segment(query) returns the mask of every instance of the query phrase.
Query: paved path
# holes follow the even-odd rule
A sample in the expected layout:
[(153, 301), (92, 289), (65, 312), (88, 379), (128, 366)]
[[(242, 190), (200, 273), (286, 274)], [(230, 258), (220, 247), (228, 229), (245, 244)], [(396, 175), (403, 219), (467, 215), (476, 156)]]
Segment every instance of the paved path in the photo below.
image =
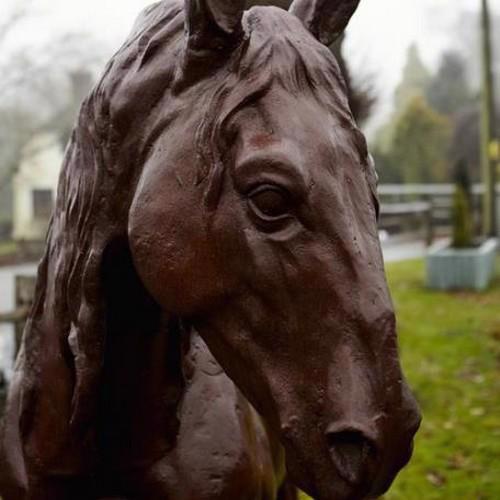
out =
[(427, 248), (424, 242), (416, 241), (411, 242), (399, 243), (387, 243), (382, 246), (384, 260), (386, 263), (400, 261), (424, 257), (426, 252)]

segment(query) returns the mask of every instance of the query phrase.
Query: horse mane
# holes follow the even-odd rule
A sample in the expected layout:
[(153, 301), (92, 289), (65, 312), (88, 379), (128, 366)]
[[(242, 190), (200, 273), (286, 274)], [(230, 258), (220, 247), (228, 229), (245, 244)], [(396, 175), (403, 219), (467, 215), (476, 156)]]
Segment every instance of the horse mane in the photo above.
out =
[[(121, 252), (123, 265), (134, 267), (128, 253), (127, 233), (128, 213), (141, 172), (156, 140), (183, 110), (163, 105), (168, 98), (190, 90), (192, 86), (203, 85), (207, 111), (196, 133), (198, 181), (211, 183), (211, 178), (220, 174), (224, 166), (223, 154), (230, 139), (228, 123), (237, 111), (266, 93), (275, 84), (294, 94), (309, 92), (336, 115), (344, 127), (356, 129), (347, 102), (345, 85), (333, 55), (299, 27), (300, 21), (276, 8), (252, 8), (244, 17), (245, 39), (226, 64), (232, 71), (214, 72), (209, 77), (185, 82), (180, 64), (185, 50), (183, 0), (167, 0), (149, 7), (138, 20), (130, 37), (109, 62), (100, 81), (82, 105), (79, 119), (67, 149), (59, 182), (56, 206), (47, 237), (46, 251), (39, 268), (34, 304), (27, 324), (17, 369), (23, 375), (14, 377), (22, 382), (23, 396), (20, 405), (20, 433), (28, 437), (28, 446), (41, 451), (48, 467), (54, 458), (65, 457), (69, 467), (89, 468), (93, 454), (93, 432), (91, 423), (97, 410), (99, 385), (104, 359), (109, 299), (103, 277), (111, 275), (106, 268), (116, 266), (116, 254)], [(52, 443), (31, 442), (29, 436), (41, 435), (32, 429), (51, 425), (37, 415), (52, 414), (56, 407), (62, 422), (69, 422), (68, 430), (55, 433)], [(71, 452), (75, 436), (83, 437), (88, 446), (88, 463), (74, 464), (74, 460), (83, 454)], [(145, 311), (161, 314), (144, 297)]]
[[(357, 131), (348, 102), (346, 84), (336, 60), (331, 51), (303, 30), (300, 21), (292, 15), (284, 15), (282, 8), (269, 7), (254, 7), (245, 13), (244, 26), (248, 38), (242, 45), (240, 52), (235, 54), (232, 64), (232, 71), (216, 82), (207, 106), (205, 117), (201, 122), (197, 135), (197, 145), (200, 156), (203, 160), (199, 167), (199, 180), (204, 179), (214, 167), (224, 165), (223, 152), (227, 150), (232, 137), (228, 127), (232, 117), (240, 110), (261, 98), (274, 86), (279, 86), (292, 95), (312, 94), (314, 99), (338, 119), (340, 127)], [(356, 149), (363, 149), (364, 139), (361, 134), (355, 133), (360, 144), (355, 144)]]

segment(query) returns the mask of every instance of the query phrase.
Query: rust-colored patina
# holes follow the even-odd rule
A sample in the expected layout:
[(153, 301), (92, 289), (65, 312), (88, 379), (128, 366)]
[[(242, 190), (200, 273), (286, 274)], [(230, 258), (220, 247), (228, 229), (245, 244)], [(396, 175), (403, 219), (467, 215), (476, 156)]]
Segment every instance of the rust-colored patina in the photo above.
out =
[[(92, 500), (97, 499), (256, 500), (275, 499), (284, 476), (283, 455), (291, 481), (319, 500), (343, 500), (373, 497), (385, 491), (410, 455), (420, 415), (399, 366), (393, 307), (386, 284), (376, 224), (376, 177), (364, 138), (351, 117), (342, 76), (327, 45), (343, 31), (359, 0), (295, 0), (289, 10), (259, 6), (245, 12), (243, 0), (170, 0), (147, 9), (85, 103), (67, 151), (45, 256), (40, 266), (36, 294), (11, 388), (2, 434), (1, 492), (5, 500)], [(296, 494), (285, 484), (281, 498)]]

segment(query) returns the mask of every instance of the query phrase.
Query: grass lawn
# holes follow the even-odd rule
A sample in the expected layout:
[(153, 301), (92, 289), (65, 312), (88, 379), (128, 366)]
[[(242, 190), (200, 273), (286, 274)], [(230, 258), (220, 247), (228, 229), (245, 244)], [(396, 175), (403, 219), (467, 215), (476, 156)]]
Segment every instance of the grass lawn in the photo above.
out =
[[(414, 456), (408, 467), (402, 471), (390, 491), (384, 498), (388, 500), (500, 500), (500, 278), (484, 293), (443, 293), (424, 289), (424, 265), (421, 260), (387, 265), (387, 271), (390, 285), (397, 311), (402, 362), (407, 377), (420, 403), (424, 417), (421, 429), (416, 439)], [(496, 270), (500, 277), (500, 259)]]

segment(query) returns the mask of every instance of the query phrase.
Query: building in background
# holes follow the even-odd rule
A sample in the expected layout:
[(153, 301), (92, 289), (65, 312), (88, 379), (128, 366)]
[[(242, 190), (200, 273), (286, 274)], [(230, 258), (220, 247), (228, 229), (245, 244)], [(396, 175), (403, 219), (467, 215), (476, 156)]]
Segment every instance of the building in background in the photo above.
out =
[(17, 241), (39, 241), (44, 239), (55, 202), (58, 178), (63, 158), (63, 151), (58, 133), (44, 131), (37, 134), (27, 143), (23, 150), (20, 165), (13, 179), (13, 239)]

